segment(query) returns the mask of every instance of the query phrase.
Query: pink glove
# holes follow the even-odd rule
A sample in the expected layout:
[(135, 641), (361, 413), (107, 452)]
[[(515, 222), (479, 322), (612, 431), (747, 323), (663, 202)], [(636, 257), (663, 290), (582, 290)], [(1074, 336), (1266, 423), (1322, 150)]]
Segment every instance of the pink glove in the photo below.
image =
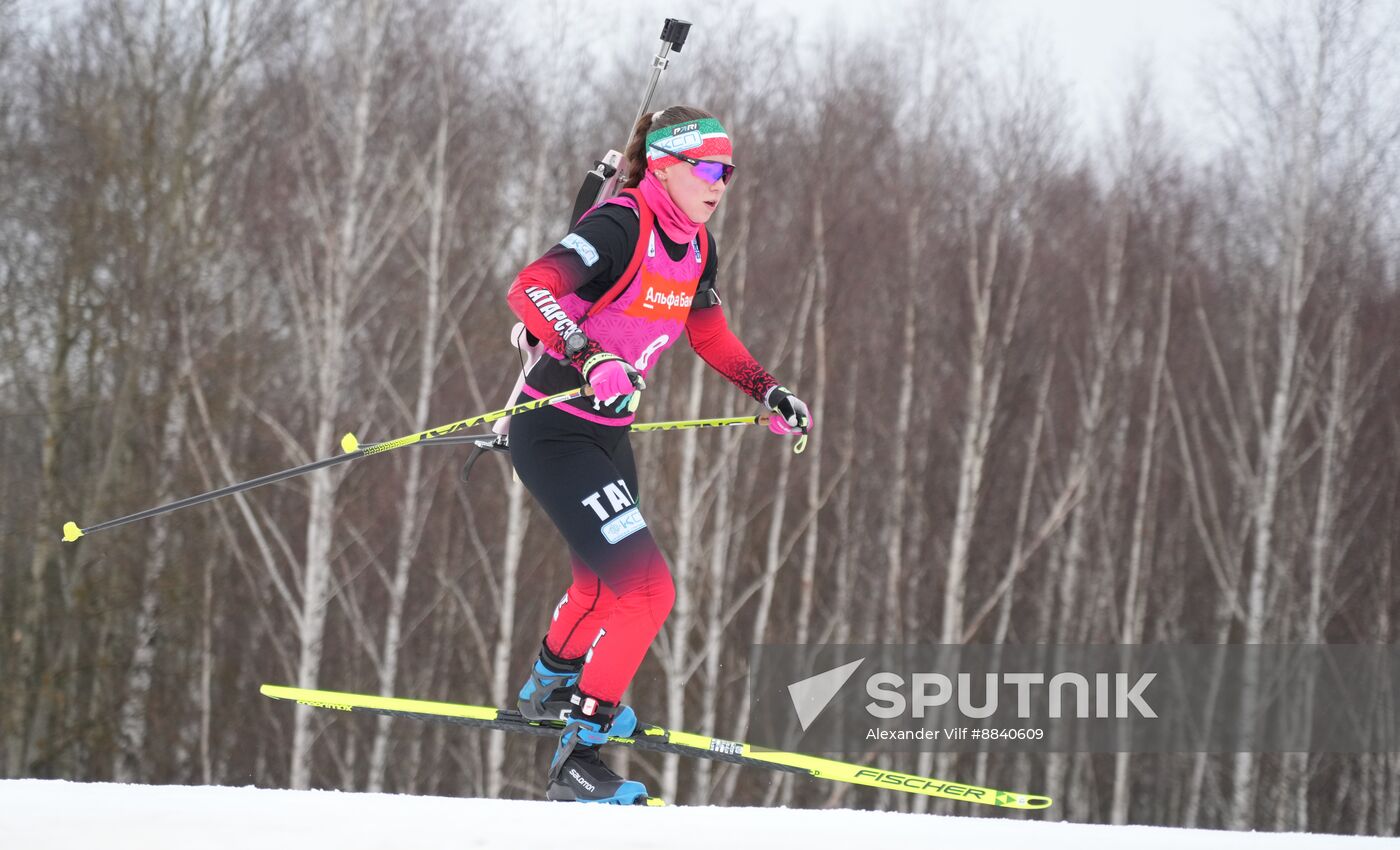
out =
[(814, 421), (806, 404), (784, 387), (775, 387), (769, 391), (767, 402), (771, 411), (768, 426), (771, 433), (781, 436), (785, 436), (797, 433), (809, 433), (814, 427)]
[(788, 425), (783, 417), (774, 413), (769, 419), (768, 424), (770, 432), (776, 435), (783, 436), (799, 433), (800, 429)]
[(640, 377), (626, 362), (619, 358), (609, 355), (599, 355), (607, 358), (585, 367), (584, 378), (593, 391), (595, 399), (609, 405), (620, 396), (629, 395), (645, 386)]

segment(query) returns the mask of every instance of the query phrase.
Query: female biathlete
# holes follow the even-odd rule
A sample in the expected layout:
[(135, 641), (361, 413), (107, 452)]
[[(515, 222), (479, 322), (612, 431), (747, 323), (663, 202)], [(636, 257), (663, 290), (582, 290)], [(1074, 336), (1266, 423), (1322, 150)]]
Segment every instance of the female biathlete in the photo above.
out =
[(513, 468), (566, 540), (571, 553), (572, 583), (555, 609), (536, 664), (518, 696), (519, 710), (529, 719), (566, 722), (550, 766), (547, 797), (557, 800), (634, 804), (648, 796), (643, 784), (619, 777), (599, 759), (598, 748), (612, 736), (627, 737), (636, 727), (635, 713), (619, 701), (674, 604), (674, 587), (669, 569), (639, 507), (641, 495), (628, 430), (647, 372), (684, 331), (698, 356), (771, 412), (769, 430), (780, 435), (807, 433), (813, 424), (808, 407), (764, 370), (728, 328), (716, 289), (716, 243), (704, 227), (723, 197), (734, 170), (730, 138), (718, 120), (703, 110), (674, 106), (641, 118), (626, 149), (628, 182), (621, 194), (589, 211), (561, 241), (519, 273), (508, 291), (509, 305), (546, 352), (529, 371), (517, 402), (540, 398), (587, 384), (593, 395), (514, 417), (509, 433)]

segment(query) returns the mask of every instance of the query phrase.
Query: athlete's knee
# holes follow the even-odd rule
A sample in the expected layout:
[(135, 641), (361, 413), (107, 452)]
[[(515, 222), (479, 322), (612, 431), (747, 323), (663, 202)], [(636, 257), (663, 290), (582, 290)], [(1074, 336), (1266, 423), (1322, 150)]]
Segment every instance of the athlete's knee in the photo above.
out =
[(565, 593), (565, 600), (561, 600), (561, 608), (566, 602), (593, 609), (603, 597), (604, 590), (596, 580), (581, 581), (575, 580)]
[(617, 605), (633, 615), (641, 614), (651, 619), (658, 628), (672, 609), (675, 600), (676, 590), (669, 566), (658, 548), (652, 547), (651, 551), (641, 558), (633, 561), (625, 568), (612, 574), (606, 585), (616, 596)]
[(661, 576), (657, 576), (657, 591), (655, 591), (655, 603), (652, 611), (657, 612), (658, 619), (664, 620), (676, 603), (676, 579), (671, 577), (671, 567), (666, 566), (666, 562), (661, 562)]
[(658, 626), (666, 619), (674, 605), (676, 594), (675, 583), (669, 567), (664, 559), (658, 557), (647, 585), (649, 608)]

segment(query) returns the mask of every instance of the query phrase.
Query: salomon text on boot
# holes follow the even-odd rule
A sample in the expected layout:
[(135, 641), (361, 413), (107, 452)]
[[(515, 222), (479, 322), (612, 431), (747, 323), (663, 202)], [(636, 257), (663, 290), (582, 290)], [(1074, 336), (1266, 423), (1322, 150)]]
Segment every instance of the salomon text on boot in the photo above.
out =
[(626, 805), (643, 804), (648, 801), (648, 790), (639, 782), (624, 779), (611, 770), (600, 758), (599, 749), (611, 736), (628, 737), (636, 730), (636, 717), (630, 707), (604, 702), (577, 693), (572, 697), (573, 709), (566, 718), (566, 725), (550, 765), (550, 781), (546, 797), (551, 800), (606, 803)]

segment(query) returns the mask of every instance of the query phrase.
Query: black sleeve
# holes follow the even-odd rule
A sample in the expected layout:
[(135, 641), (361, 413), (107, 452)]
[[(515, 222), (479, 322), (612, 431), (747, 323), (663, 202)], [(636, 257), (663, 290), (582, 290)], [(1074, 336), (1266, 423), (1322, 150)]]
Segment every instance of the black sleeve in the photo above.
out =
[(640, 231), (640, 224), (635, 210), (616, 204), (605, 204), (586, 216), (576, 226), (556, 247), (575, 254), (581, 263), (587, 261), (590, 249), (596, 252), (597, 261), (589, 268), (590, 274), (574, 293), (579, 297), (592, 303), (607, 293), (631, 262)]

